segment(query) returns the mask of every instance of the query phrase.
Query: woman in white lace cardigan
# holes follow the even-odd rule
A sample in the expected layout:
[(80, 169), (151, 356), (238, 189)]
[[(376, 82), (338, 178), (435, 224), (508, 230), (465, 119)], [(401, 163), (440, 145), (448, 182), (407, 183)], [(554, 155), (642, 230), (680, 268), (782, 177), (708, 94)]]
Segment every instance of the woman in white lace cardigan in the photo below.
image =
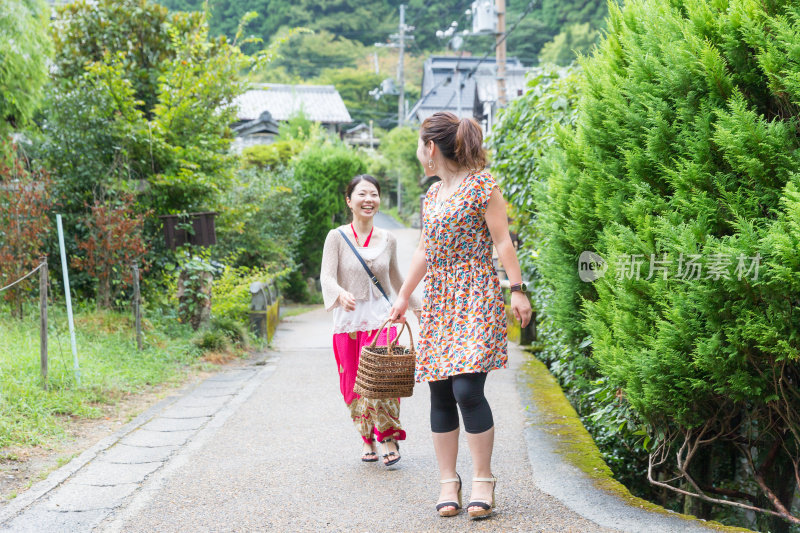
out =
[[(399, 419), (399, 399), (381, 400), (363, 398), (353, 391), (361, 348), (371, 342), (376, 334), (380, 335), (377, 343), (386, 344), (386, 331), (377, 331), (389, 316), (391, 305), (372, 282), (345, 239), (351, 242), (379, 281), (387, 296), (399, 290), (403, 281), (398, 267), (396, 254), (397, 242), (392, 234), (373, 225), (374, 216), (380, 206), (380, 185), (371, 175), (358, 175), (350, 182), (346, 191), (346, 201), (353, 215), (353, 222), (330, 231), (325, 242), (320, 276), (325, 307), (334, 317), (333, 344), (340, 380), (340, 389), (353, 421), (363, 440), (362, 461), (373, 462), (378, 460), (375, 447), (375, 439), (383, 445), (383, 462), (387, 467), (400, 460), (398, 441), (407, 438)], [(413, 302), (410, 308), (417, 309), (420, 302)], [(396, 335), (395, 328), (391, 328), (390, 336)]]

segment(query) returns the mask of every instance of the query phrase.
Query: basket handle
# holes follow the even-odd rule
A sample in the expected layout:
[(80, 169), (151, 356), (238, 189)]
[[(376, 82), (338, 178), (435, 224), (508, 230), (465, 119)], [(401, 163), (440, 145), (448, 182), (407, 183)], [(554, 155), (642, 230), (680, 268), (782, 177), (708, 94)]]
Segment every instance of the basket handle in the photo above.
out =
[[(400, 330), (393, 340), (387, 341), (387, 345), (390, 349), (396, 346), (398, 340), (403, 331), (407, 330), (409, 335), (411, 351), (415, 351), (414, 342), (410, 327), (407, 328), (406, 322), (404, 320)], [(390, 339), (390, 327), (386, 326), (391, 323), (391, 319), (387, 319), (379, 329), (369, 346), (369, 348), (375, 348), (381, 332), (386, 328), (387, 334), (385, 338)]]

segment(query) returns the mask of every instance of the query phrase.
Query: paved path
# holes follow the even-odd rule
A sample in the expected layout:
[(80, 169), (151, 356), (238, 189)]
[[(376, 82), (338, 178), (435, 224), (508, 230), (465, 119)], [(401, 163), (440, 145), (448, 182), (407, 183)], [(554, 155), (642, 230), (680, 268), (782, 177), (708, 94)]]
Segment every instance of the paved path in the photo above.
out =
[[(595, 489), (579, 472), (562, 461), (549, 437), (535, 424), (536, 408), (519, 384), (516, 370), (525, 356), (512, 346), (510, 369), (490, 373), (486, 392), (494, 411), (497, 435), (493, 470), (498, 477), (496, 517), (479, 523), (469, 523), (465, 514), (449, 519), (438, 518), (433, 507), (439, 492), (435, 460), (429, 432), (427, 386), (416, 386), (414, 397), (403, 400), (401, 417), (409, 439), (401, 444), (402, 461), (391, 468), (359, 461), (361, 445), (338, 390), (338, 378), (330, 344), (330, 316), (320, 309), (285, 320), (279, 327), (273, 350), (251, 364), (223, 372), (151, 409), (116, 435), (102, 442), (0, 510), (0, 531), (64, 532), (95, 531), (145, 532), (264, 531), (534, 531), (596, 532), (609, 531), (701, 531), (699, 524), (643, 511)], [(401, 262), (407, 262), (417, 240), (416, 230), (397, 230)], [(465, 441), (457, 468), (465, 480), (472, 478)]]

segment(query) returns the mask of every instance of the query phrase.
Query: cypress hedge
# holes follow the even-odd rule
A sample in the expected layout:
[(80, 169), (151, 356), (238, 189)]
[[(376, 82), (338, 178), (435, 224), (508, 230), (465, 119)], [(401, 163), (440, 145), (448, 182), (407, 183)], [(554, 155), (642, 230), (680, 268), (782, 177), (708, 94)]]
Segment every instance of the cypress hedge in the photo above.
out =
[[(656, 485), (677, 476), (670, 485), (677, 496), (687, 494), (685, 511), (779, 532), (800, 521), (794, 496), (800, 487), (800, 259), (800, 159), (800, 3), (781, 0), (628, 0), (623, 7), (611, 5), (606, 36), (591, 56), (582, 60), (583, 80), (575, 127), (559, 126), (555, 144), (541, 156), (539, 173), (528, 178), (535, 197), (529, 219), (539, 237), (529, 244), (540, 248), (534, 272), (549, 296), (547, 309), (557, 331), (577, 350), (581, 342), (599, 378), (619, 391), (620, 402), (645, 422), (649, 435), (650, 481)], [(761, 510), (753, 524), (744, 508)], [(584, 251), (597, 253), (591, 271)]]

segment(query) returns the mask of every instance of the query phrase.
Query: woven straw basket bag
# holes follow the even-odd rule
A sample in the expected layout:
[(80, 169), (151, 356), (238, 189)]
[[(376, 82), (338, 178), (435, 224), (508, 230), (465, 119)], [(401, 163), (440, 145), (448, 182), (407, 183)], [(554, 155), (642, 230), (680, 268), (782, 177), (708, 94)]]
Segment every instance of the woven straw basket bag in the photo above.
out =
[[(390, 341), (387, 346), (376, 346), (377, 339), (390, 322), (388, 319), (381, 327), (370, 344), (362, 348), (354, 387), (353, 391), (364, 397), (372, 399), (387, 399), (412, 396), (413, 392), (416, 355), (413, 338), (409, 327), (408, 332), (410, 343), (410, 348), (397, 344), (397, 340), (406, 328), (407, 324), (403, 323), (400, 331), (395, 338)], [(387, 328), (387, 339), (390, 339), (390, 332)]]

